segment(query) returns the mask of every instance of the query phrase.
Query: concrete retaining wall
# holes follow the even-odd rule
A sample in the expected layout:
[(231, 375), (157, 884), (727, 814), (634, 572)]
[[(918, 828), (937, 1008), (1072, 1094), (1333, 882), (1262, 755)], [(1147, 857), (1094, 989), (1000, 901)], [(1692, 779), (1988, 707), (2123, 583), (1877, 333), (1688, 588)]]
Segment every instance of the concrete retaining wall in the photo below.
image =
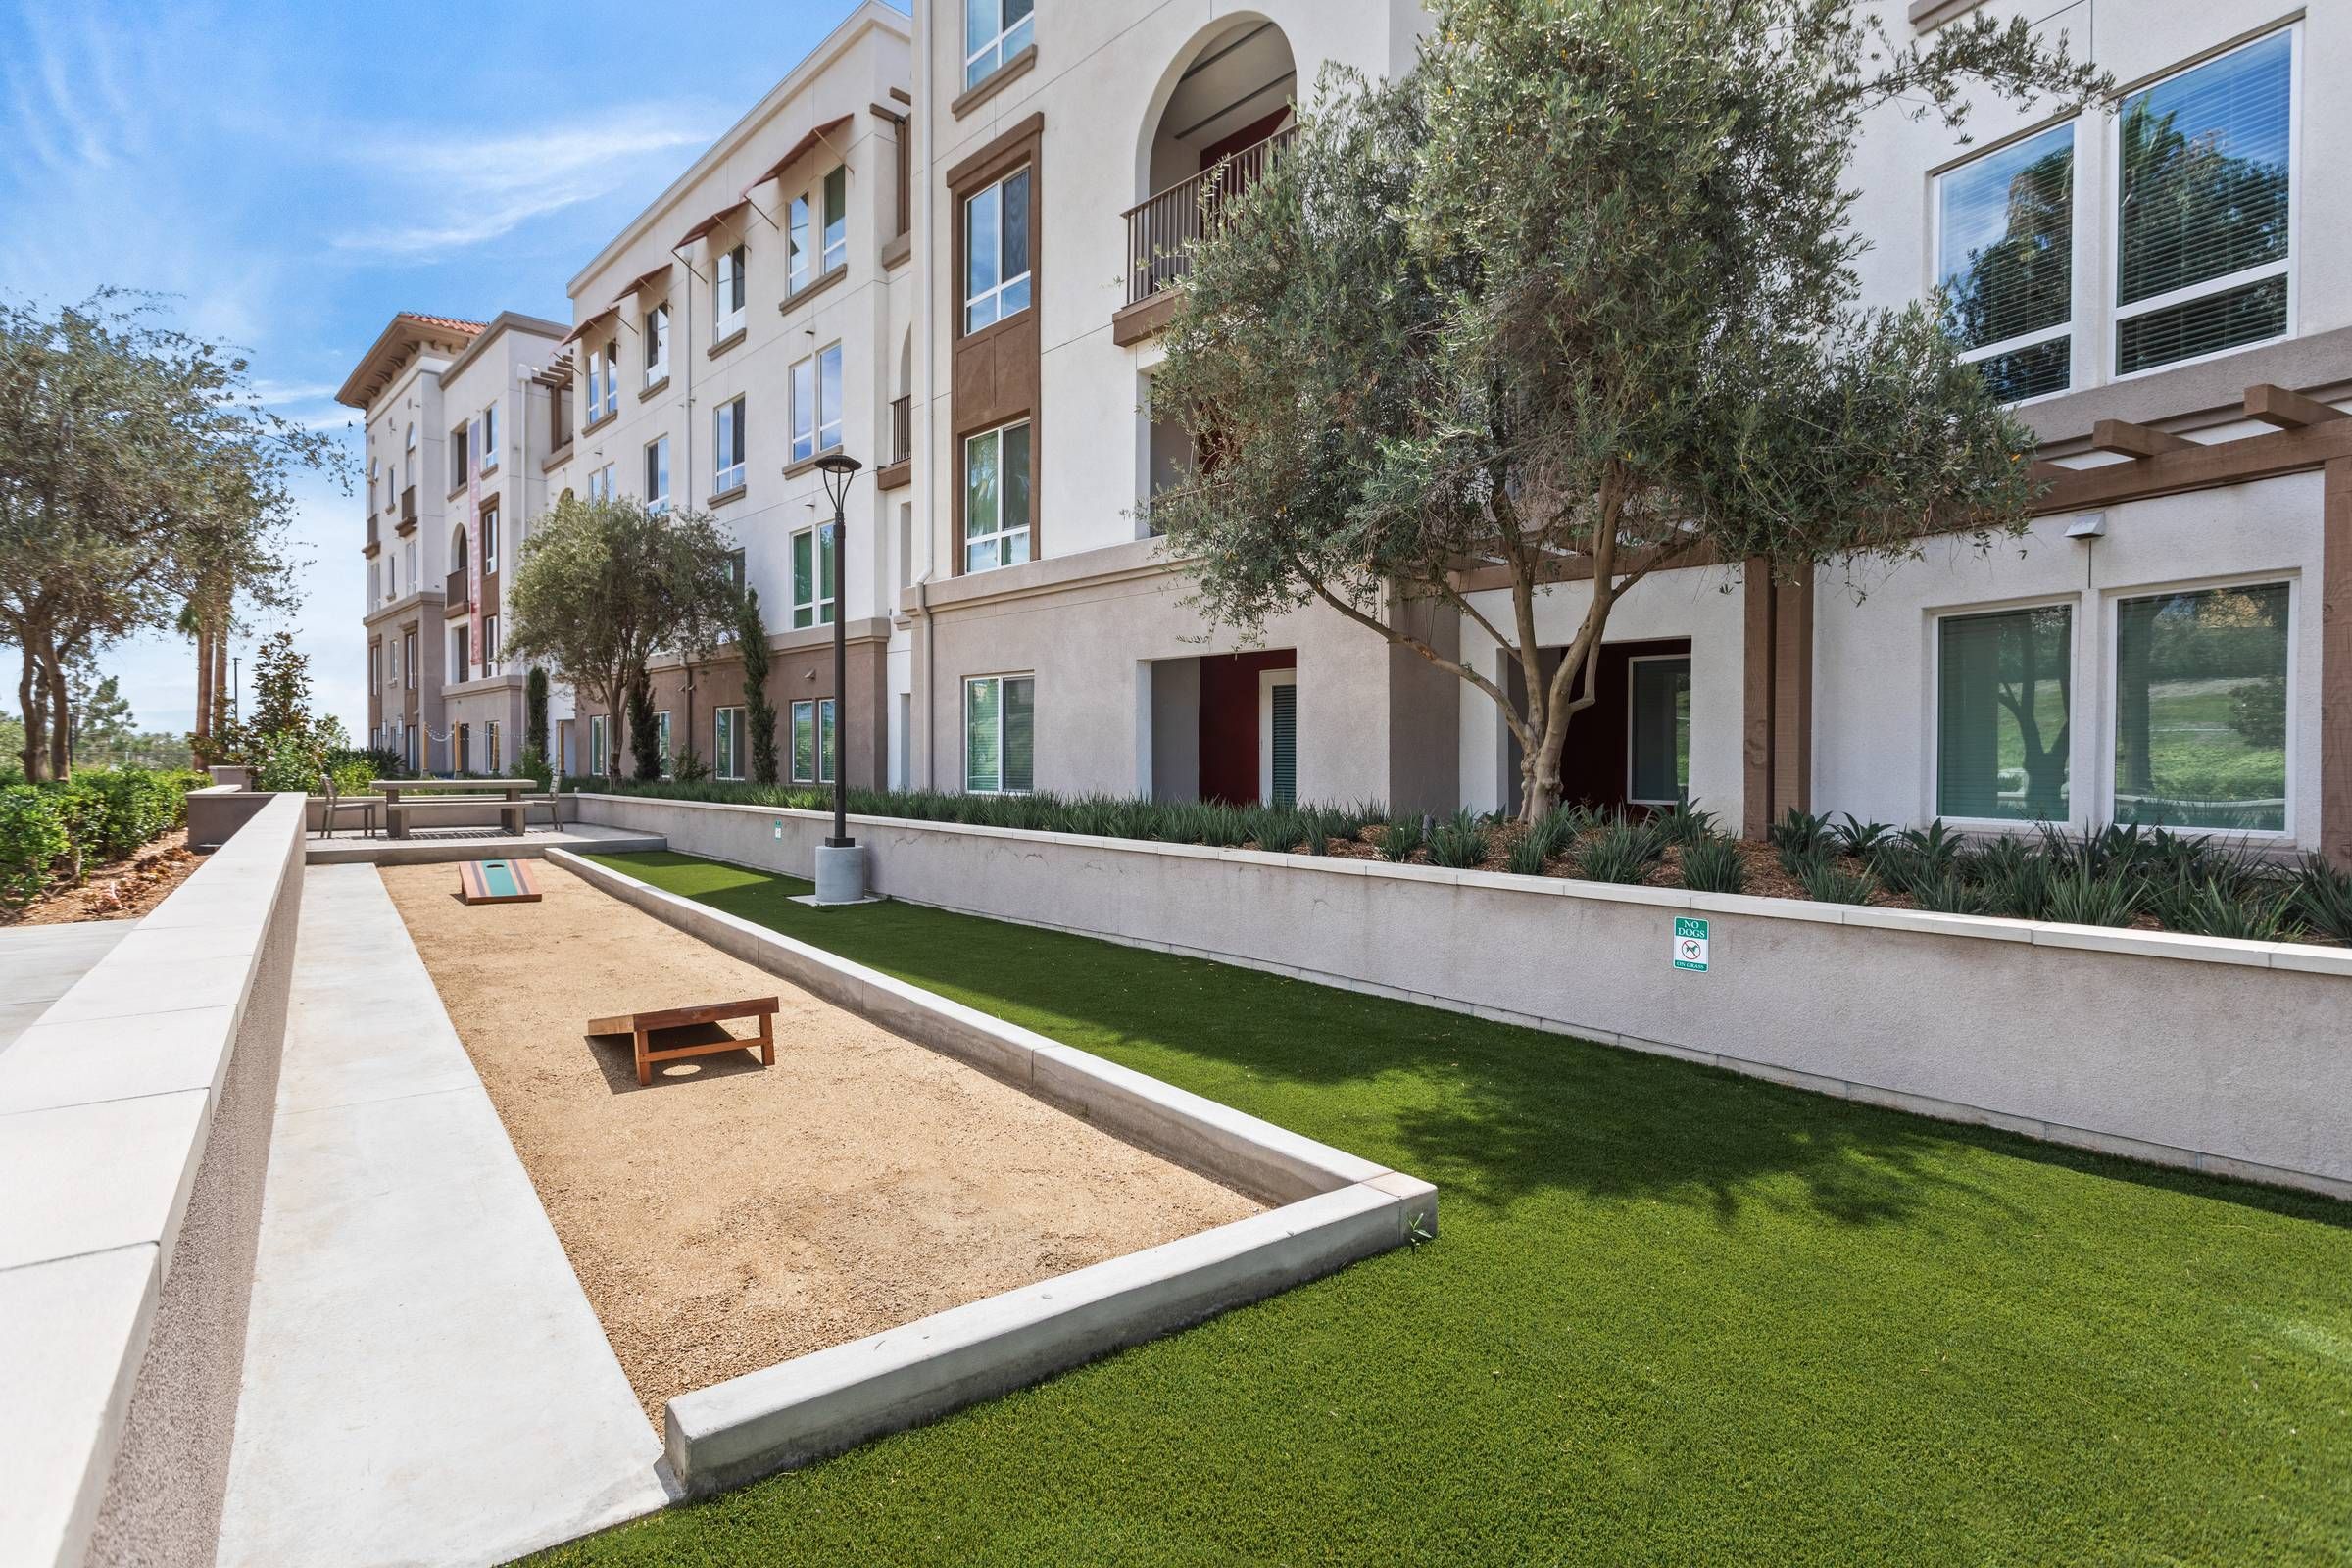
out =
[(303, 876), (302, 798), (264, 796), (246, 824), (0, 1056), (0, 1182), (12, 1196), (0, 1212), (0, 1330), (14, 1348), (0, 1379), (0, 1564), (211, 1564), (231, 1444)]
[[(2352, 951), (1639, 888), (1351, 860), (856, 817), (874, 891), (910, 902), (1212, 958), (1721, 1066), (1818, 1091), (2145, 1159), (2352, 1197)], [(807, 877), (829, 817), (768, 808), (582, 794), (581, 820), (662, 834), (676, 851)], [(1671, 966), (1675, 916), (1708, 920), (1711, 966), (1701, 974)]]

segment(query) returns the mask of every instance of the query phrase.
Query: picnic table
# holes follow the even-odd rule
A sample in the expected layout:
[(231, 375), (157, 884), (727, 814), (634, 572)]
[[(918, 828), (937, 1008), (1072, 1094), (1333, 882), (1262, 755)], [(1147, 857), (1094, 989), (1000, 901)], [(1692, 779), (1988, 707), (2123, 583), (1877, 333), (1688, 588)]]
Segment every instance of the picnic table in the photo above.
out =
[[(505, 833), (522, 836), (529, 803), (523, 797), (536, 786), (530, 779), (378, 779), (371, 782), (372, 789), (383, 796), (387, 835), (395, 840), (408, 837), (407, 814), (420, 806), (467, 804), (493, 804), (499, 812)], [(414, 798), (404, 802), (404, 793)]]

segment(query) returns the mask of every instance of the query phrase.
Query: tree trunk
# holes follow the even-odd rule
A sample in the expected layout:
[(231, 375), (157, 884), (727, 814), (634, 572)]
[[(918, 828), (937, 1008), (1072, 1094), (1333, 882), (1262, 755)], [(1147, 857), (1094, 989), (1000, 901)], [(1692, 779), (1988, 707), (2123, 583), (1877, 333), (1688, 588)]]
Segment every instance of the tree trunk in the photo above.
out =
[(192, 750), (197, 765), (203, 766), (209, 759), (209, 743), (213, 734), (212, 712), (213, 703), (211, 648), (210, 634), (204, 621), (199, 618), (194, 629), (196, 667), (196, 704)]
[(36, 699), (38, 689), (35, 657), (27, 637), (26, 645), (21, 652), (21, 670), (19, 686), (19, 707), (24, 718), (24, 738), (20, 760), (27, 781), (40, 782), (44, 775), (43, 765), (45, 757)]
[(63, 657), (54, 657), (49, 661), (48, 678), (49, 690), (51, 777), (60, 781), (71, 777), (72, 764), (71, 730), (71, 710)]

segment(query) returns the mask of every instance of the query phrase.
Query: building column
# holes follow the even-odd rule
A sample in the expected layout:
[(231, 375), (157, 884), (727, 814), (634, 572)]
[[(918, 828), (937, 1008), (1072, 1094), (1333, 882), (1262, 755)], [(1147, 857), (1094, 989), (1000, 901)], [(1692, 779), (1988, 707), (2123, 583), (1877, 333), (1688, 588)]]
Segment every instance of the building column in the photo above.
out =
[(2324, 466), (2321, 624), (2320, 820), (2322, 853), (2336, 865), (2352, 869), (2352, 457), (2330, 458)]
[(1743, 837), (1762, 839), (1772, 822), (1790, 809), (1810, 810), (1810, 787), (1815, 583), (1811, 570), (1797, 583), (1776, 583), (1764, 559), (1752, 557), (1744, 565), (1743, 730), (1744, 754), (1741, 822)]

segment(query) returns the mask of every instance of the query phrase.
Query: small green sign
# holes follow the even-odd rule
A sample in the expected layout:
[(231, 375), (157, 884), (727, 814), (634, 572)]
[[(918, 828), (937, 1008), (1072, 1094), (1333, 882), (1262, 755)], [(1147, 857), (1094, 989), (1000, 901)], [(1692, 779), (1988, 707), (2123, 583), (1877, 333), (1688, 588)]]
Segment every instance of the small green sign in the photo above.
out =
[(1709, 966), (1709, 921), (1699, 918), (1676, 917), (1673, 923), (1673, 966), (1679, 970), (1705, 972)]

